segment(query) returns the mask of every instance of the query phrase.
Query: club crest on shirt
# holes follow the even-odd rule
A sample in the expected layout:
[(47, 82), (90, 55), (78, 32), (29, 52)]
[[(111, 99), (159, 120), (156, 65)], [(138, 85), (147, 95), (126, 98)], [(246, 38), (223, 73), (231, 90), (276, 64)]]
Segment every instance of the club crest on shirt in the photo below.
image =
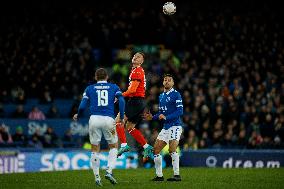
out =
[(169, 102), (170, 101), (170, 97), (167, 97), (166, 100), (166, 102)]

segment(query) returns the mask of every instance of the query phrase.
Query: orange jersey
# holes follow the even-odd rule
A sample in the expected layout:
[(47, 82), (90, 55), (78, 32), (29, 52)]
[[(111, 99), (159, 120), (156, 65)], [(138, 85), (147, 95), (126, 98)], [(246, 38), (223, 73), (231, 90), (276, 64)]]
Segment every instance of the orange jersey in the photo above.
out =
[(131, 97), (145, 97), (146, 83), (145, 74), (144, 70), (140, 65), (139, 67), (133, 68), (132, 69), (132, 70), (129, 77), (129, 86), (131, 85), (131, 81), (132, 81), (136, 80), (140, 82), (137, 88), (136, 92), (128, 96)]

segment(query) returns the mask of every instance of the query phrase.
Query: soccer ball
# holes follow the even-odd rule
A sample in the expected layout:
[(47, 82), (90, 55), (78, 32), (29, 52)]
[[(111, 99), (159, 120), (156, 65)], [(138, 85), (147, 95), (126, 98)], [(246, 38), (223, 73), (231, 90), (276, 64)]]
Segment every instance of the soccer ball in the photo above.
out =
[(171, 15), (175, 13), (176, 11), (176, 7), (174, 3), (172, 2), (166, 2), (163, 6), (163, 13), (167, 15)]

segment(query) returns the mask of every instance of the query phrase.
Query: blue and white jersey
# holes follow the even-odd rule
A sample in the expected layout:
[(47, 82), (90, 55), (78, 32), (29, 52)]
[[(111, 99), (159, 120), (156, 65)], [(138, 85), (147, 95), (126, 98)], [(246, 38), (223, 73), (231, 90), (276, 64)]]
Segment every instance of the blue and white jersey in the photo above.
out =
[[(98, 81), (96, 84), (90, 85), (86, 88), (83, 94), (83, 97), (78, 110), (78, 117), (81, 117), (80, 116), (87, 105), (88, 100), (89, 102), (89, 111), (91, 115), (97, 115), (108, 116), (113, 118), (115, 117), (114, 108), (114, 104), (115, 98), (119, 98), (119, 105), (120, 113), (121, 111), (123, 116), (124, 115), (124, 103), (125, 105), (124, 99), (122, 95), (122, 93), (118, 86), (115, 84), (109, 83), (106, 81)], [(124, 117), (122, 116), (121, 116), (122, 119)]]
[(172, 89), (167, 92), (164, 92), (160, 94), (159, 99), (159, 112), (155, 115), (153, 117), (154, 120), (157, 120), (160, 114), (161, 114), (165, 115), (166, 119), (163, 124), (163, 128), (167, 130), (168, 129), (173, 126), (182, 126), (182, 122), (180, 116), (184, 115), (183, 114), (183, 107), (182, 100), (181, 96), (179, 92), (172, 88)]

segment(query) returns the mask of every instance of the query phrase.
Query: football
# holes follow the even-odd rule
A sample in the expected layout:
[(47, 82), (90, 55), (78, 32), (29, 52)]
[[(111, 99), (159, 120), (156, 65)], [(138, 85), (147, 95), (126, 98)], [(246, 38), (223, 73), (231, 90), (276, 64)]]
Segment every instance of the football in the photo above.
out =
[(163, 6), (163, 13), (167, 15), (173, 15), (176, 11), (176, 7), (174, 3), (172, 2), (166, 2)]

